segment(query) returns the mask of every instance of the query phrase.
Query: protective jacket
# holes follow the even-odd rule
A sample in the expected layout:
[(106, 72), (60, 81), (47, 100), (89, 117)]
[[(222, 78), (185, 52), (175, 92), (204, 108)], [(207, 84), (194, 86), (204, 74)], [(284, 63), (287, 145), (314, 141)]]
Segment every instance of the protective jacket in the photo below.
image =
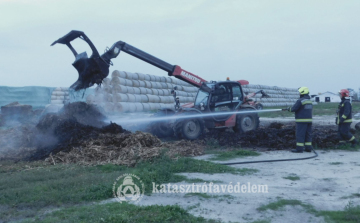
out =
[(301, 96), (291, 108), (289, 108), (290, 113), (291, 112), (295, 112), (295, 121), (297, 122), (312, 123), (312, 109), (313, 107), (311, 99), (310, 101), (310, 97), (307, 93), (306, 95), (301, 95)]
[(345, 98), (342, 98), (338, 108), (340, 109), (338, 111), (337, 124), (346, 123), (351, 123), (352, 121), (352, 106), (349, 99)]

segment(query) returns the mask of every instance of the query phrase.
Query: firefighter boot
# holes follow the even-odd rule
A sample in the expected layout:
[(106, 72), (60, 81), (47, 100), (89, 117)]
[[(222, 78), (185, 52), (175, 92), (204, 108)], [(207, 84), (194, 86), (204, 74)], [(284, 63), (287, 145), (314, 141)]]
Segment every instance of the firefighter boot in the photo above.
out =
[(342, 147), (346, 145), (346, 141), (340, 140), (338, 144), (337, 143), (336, 148), (338, 148)]
[(296, 153), (303, 153), (304, 149), (305, 148), (301, 146), (297, 146), (296, 149), (292, 149), (291, 152)]
[(351, 141), (351, 147), (354, 148), (360, 143), (355, 139)]
[(305, 152), (312, 152), (313, 148), (311, 145), (309, 146), (305, 146)]

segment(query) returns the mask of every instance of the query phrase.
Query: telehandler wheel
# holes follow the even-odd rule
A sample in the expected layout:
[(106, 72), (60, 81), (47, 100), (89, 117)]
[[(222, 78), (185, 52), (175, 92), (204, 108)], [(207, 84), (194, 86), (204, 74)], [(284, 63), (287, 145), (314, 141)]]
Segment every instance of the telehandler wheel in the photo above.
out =
[(203, 133), (204, 131), (204, 123), (203, 119), (199, 118), (183, 118), (185, 119), (180, 119), (176, 120), (174, 127), (174, 130), (175, 134), (178, 138), (182, 138), (190, 140), (198, 139)]
[[(169, 137), (174, 135), (174, 132), (172, 126), (170, 125), (168, 121), (164, 120), (165, 121), (153, 121), (150, 125), (150, 130), (152, 134), (157, 136), (161, 138), (162, 137)], [(166, 111), (160, 110), (151, 117), (157, 118), (162, 117), (171, 116), (175, 113), (171, 111)]]
[(263, 109), (263, 105), (260, 103), (259, 103), (255, 105), (255, 108), (258, 110), (262, 110)]
[[(242, 133), (253, 130), (257, 129), (259, 125), (259, 117), (257, 113), (247, 113), (243, 114), (239, 114), (237, 117), (236, 125), (233, 129), (235, 132)], [(240, 111), (256, 111), (253, 109), (244, 109)]]

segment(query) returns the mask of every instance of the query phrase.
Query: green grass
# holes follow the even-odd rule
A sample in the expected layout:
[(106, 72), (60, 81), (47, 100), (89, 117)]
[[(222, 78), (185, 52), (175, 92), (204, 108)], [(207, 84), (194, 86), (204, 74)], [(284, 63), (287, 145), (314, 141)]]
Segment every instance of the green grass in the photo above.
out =
[(206, 183), (204, 182), (208, 183), (212, 182), (213, 183), (223, 183), (223, 181), (216, 180), (214, 181), (208, 181), (198, 178), (189, 178), (191, 179), (186, 179), (185, 182), (190, 183)]
[[(335, 117), (337, 109), (339, 103), (317, 103), (319, 104), (313, 106), (313, 116), (333, 115), (334, 115), (334, 119)], [(259, 113), (260, 118), (261, 117), (271, 118), (280, 117), (293, 117), (294, 113), (286, 111), (280, 111), (278, 112), (273, 112)], [(356, 102), (352, 103), (352, 109), (353, 113), (356, 113), (360, 111), (360, 104), (359, 102)], [(282, 107), (280, 107), (266, 107), (263, 109), (278, 109)]]
[(229, 151), (221, 152), (219, 151), (211, 152), (216, 155), (209, 160), (213, 160), (222, 161), (233, 159), (236, 158), (240, 158), (250, 156), (257, 156), (262, 155), (259, 153), (254, 151), (246, 150), (232, 150), (234, 151)]
[(349, 196), (344, 196), (340, 198), (342, 199), (349, 199), (360, 198), (360, 193), (354, 193)]
[(355, 206), (353, 202), (351, 200), (342, 211), (317, 211), (312, 205), (306, 204), (298, 200), (291, 200), (279, 199), (278, 201), (264, 205), (256, 209), (261, 212), (263, 211), (270, 210), (276, 211), (283, 210), (284, 207), (288, 205), (292, 206), (296, 206), (297, 205), (303, 207), (306, 212), (312, 214), (316, 216), (322, 216), (324, 217), (326, 222), (347, 223), (356, 223), (360, 222), (360, 207), (359, 205)]
[(234, 200), (235, 197), (231, 195), (227, 194), (223, 195), (217, 195), (202, 193), (188, 193), (183, 197), (192, 197), (197, 196), (202, 202), (205, 199), (218, 199), (219, 202), (224, 201), (226, 200), (229, 205), (233, 199)]
[(181, 223), (194, 222), (201, 222), (205, 223), (218, 222), (214, 220), (207, 220), (201, 217), (196, 217), (190, 214), (185, 210), (178, 206), (163, 206), (157, 205), (145, 206), (138, 206), (126, 203), (110, 203), (110, 204), (75, 207), (67, 208), (57, 211), (51, 213), (42, 218), (38, 217), (33, 220), (29, 220), (24, 222), (38, 222), (42, 223), (65, 222), (82, 222), (90, 223), (94, 222), (121, 223), (129, 223), (166, 222), (177, 222)]
[(343, 211), (321, 211), (319, 214), (325, 217), (325, 219), (327, 222), (346, 223), (356, 223), (360, 222), (360, 206), (356, 206), (350, 201), (346, 206)]
[(295, 181), (300, 180), (300, 177), (295, 174), (291, 174), (288, 176), (282, 178), (287, 179), (292, 181)]
[[(338, 150), (351, 151), (359, 151), (360, 146), (358, 146), (354, 148), (352, 148), (350, 144), (345, 144), (343, 145), (338, 145), (334, 148), (331, 149), (335, 149)], [(354, 135), (356, 139), (359, 139), (360, 134), (357, 131)]]
[(272, 203), (266, 204), (268, 205), (263, 205), (256, 209), (259, 211), (274, 210), (272, 211), (282, 210), (286, 205), (294, 206), (298, 205), (303, 207), (306, 211), (310, 213), (314, 213), (316, 212), (314, 208), (311, 205), (305, 204), (302, 202), (298, 200), (284, 199), (280, 199), (277, 201)]
[(0, 208), (0, 219), (8, 219), (14, 216), (36, 216), (44, 207), (60, 207), (107, 199), (113, 197), (112, 186), (116, 179), (118, 177), (125, 173), (135, 174), (141, 179), (145, 186), (145, 194), (151, 194), (152, 190), (152, 181), (157, 184), (184, 181), (189, 179), (176, 173), (195, 172), (211, 174), (218, 173), (229, 173), (239, 175), (245, 175), (257, 172), (257, 170), (245, 168), (239, 169), (210, 162), (188, 158), (180, 158), (174, 161), (165, 156), (150, 162), (143, 162), (132, 168), (123, 166), (119, 166), (110, 164), (98, 166), (85, 166), (60, 164), (55, 166), (47, 166), (37, 163), (22, 163), (14, 164), (2, 162), (0, 168)]
[(340, 165), (344, 163), (342, 162), (331, 162), (328, 164), (333, 165)]
[(211, 195), (204, 193), (188, 193), (183, 196), (185, 197), (191, 197), (195, 196), (206, 199), (215, 198), (219, 195)]
[(271, 223), (271, 221), (269, 220), (258, 220), (251, 222), (252, 223)]

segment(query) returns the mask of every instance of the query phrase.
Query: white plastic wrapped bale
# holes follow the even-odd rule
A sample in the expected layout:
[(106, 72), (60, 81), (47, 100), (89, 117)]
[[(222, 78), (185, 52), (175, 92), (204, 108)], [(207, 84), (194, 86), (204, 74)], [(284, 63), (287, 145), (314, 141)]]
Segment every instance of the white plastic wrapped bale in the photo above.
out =
[(123, 71), (114, 70), (112, 73), (112, 77), (117, 77), (126, 78), (126, 73)]
[(152, 82), (156, 82), (156, 77), (153, 75), (149, 75), (150, 77), (150, 81)]
[(138, 77), (138, 80), (140, 80), (144, 81), (145, 79), (145, 75), (141, 73), (137, 73)]
[(124, 85), (131, 87), (133, 87), (133, 84), (132, 80), (127, 79), (123, 79), (125, 80), (125, 84)]
[(69, 101), (69, 93), (68, 88), (67, 88), (57, 87), (59, 88), (55, 88), (51, 96), (51, 100), (50, 104), (64, 104)]
[(147, 94), (147, 92), (146, 88), (142, 87), (139, 87), (140, 91), (140, 93), (141, 95), (146, 94)]
[(140, 87), (140, 82), (137, 80), (132, 80), (131, 83), (132, 81), (132, 86), (135, 87)]
[(111, 94), (112, 92), (112, 86), (110, 85), (106, 86), (103, 86), (103, 89), (106, 93)]
[(134, 94), (135, 92), (134, 88), (132, 87), (127, 86), (126, 89), (127, 87), (127, 92), (130, 94)]
[(149, 94), (145, 95), (148, 97), (148, 101), (151, 103), (160, 103), (160, 97), (158, 95), (154, 95)]
[(140, 112), (144, 111), (144, 107), (143, 107), (142, 103), (137, 103), (139, 102), (135, 103), (134, 103), (136, 110), (136, 112)]
[(126, 86), (120, 85), (112, 85), (112, 94), (121, 93), (128, 93), (128, 88)]
[(173, 89), (174, 86), (176, 86), (171, 83), (166, 83), (167, 85), (168, 90), (169, 89)]
[(144, 74), (144, 80), (147, 81), (151, 81), (150, 75), (148, 74)]
[(128, 111), (128, 107), (124, 105), (126, 105), (126, 102), (116, 102), (118, 103), (114, 103), (114, 112), (117, 113), (127, 112)]
[(149, 103), (142, 103), (144, 110), (145, 111), (150, 111), (151, 110), (150, 107)]
[(121, 113), (122, 112), (134, 112), (136, 111), (136, 107), (135, 103), (121, 102), (117, 102), (114, 106), (114, 111), (117, 112)]
[(110, 85), (126, 85), (126, 81), (125, 81), (126, 79), (118, 77), (112, 77), (111, 82), (110, 80)]
[(102, 107), (106, 113), (113, 113), (114, 111), (114, 103), (110, 102), (104, 102), (106, 103), (102, 103), (101, 102), (100, 107)]
[(134, 94), (132, 94), (128, 93), (127, 95), (128, 97), (128, 101), (126, 102), (136, 102), (136, 99)]
[(159, 95), (158, 89), (156, 89), (152, 88), (151, 91), (152, 89), (152, 94), (155, 95)]
[(139, 80), (139, 87), (146, 87), (146, 85), (145, 81), (141, 80)]
[(152, 90), (153, 89), (147, 88), (146, 89), (146, 94), (152, 94), (153, 93)]
[(127, 94), (119, 93), (115, 93), (117, 94), (113, 94), (113, 101), (114, 103), (119, 102), (127, 102), (128, 100), (128, 96)]
[(141, 100), (141, 102), (144, 103), (148, 103), (149, 101), (149, 97), (148, 99), (147, 95), (142, 94), (141, 96), (140, 94)]
[(102, 82), (102, 85), (107, 86), (111, 84), (111, 79), (107, 78), (104, 78)]
[(146, 80), (147, 81), (143, 81), (145, 82), (145, 87), (150, 89), (151, 87), (152, 89), (152, 85), (151, 82)]
[(135, 99), (135, 102), (142, 102), (142, 100), (141, 95), (136, 94), (134, 95)]
[(133, 87), (134, 93), (135, 94), (141, 94), (140, 88), (136, 87)]

